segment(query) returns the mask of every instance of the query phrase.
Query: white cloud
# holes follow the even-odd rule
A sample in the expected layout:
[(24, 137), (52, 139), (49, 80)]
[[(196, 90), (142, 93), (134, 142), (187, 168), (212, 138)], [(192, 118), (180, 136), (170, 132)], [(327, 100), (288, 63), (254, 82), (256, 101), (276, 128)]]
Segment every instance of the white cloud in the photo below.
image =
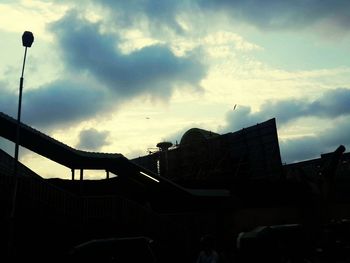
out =
[(37, 37), (41, 39), (50, 40), (51, 38), (50, 34), (46, 30), (46, 24), (50, 22), (54, 21), (61, 17), (68, 8), (64, 6), (59, 6), (52, 3), (40, 1), (22, 1), (15, 4), (0, 4), (0, 30), (11, 32), (21, 33), (27, 30), (34, 32)]
[(221, 46), (228, 47), (228, 48), (233, 50), (235, 49), (239, 51), (245, 51), (262, 50), (263, 48), (253, 43), (251, 43), (246, 40), (241, 36), (232, 32), (224, 31), (217, 31), (203, 38), (203, 41), (201, 41), (205, 46), (214, 47)]
[[(304, 41), (310, 40), (304, 35), (321, 22), (329, 26), (329, 21), (324, 20), (314, 9), (300, 9), (287, 3), (277, 8), (276, 1), (268, 1), (263, 11), (261, 2), (253, 6), (245, 5), (245, 1), (164, 1), (160, 4), (150, 0), (142, 1), (95, 1), (66, 1), (24, 1), (14, 4), (0, 4), (0, 34), (8, 40), (1, 50), (6, 50), (1, 55), (4, 66), (0, 69), (1, 82), (6, 82), (6, 89), (1, 89), (1, 107), (9, 110), (17, 103), (18, 73), (22, 58), (22, 48), (19, 42), (23, 30), (32, 30), (36, 36), (35, 45), (30, 51), (26, 71), (23, 116), (32, 125), (37, 125), (56, 138), (72, 146), (79, 144), (79, 135), (82, 130), (98, 127), (98, 131), (108, 131), (108, 145), (101, 139), (102, 151), (120, 152), (132, 158), (134, 154), (145, 153), (148, 147), (154, 147), (157, 142), (178, 135), (185, 129), (195, 126), (213, 131), (225, 125), (225, 113), (238, 104), (233, 120), (237, 126), (230, 126), (230, 132), (241, 128), (243, 117), (252, 122), (260, 122), (269, 117), (299, 114), (300, 119), (290, 121), (298, 127), (287, 124), (279, 129), (285, 154), (292, 156), (303, 144), (301, 138), (311, 144), (310, 148), (318, 154), (317, 141), (313, 136), (320, 134), (314, 124), (322, 116), (315, 113), (330, 114), (322, 94), (340, 87), (350, 87), (350, 68), (346, 66), (327, 67), (327, 60), (324, 68), (299, 71), (289, 70), (272, 66), (258, 55), (267, 52), (264, 42), (254, 41), (263, 36), (256, 31), (263, 30), (265, 38), (270, 38), (269, 32), (274, 31), (277, 37), (284, 37), (278, 32), (292, 32), (291, 37), (303, 32)], [(324, 103), (314, 108), (313, 117), (306, 117), (306, 110), (290, 112), (290, 107), (304, 106), (316, 101)], [(346, 19), (337, 16), (334, 27), (342, 32), (346, 29)], [(240, 22), (233, 24), (231, 18), (222, 15), (233, 10), (242, 12), (233, 18)], [(337, 14), (343, 14), (341, 1), (336, 1), (332, 10)], [(292, 99), (283, 112), (278, 102)], [(331, 3), (326, 1), (320, 8), (324, 15)], [(68, 9), (77, 11), (75, 16), (63, 15)], [(297, 138), (301, 139), (293, 145), (285, 142)], [(332, 124), (322, 123), (325, 130)], [(321, 134), (332, 145), (330, 137)], [(339, 99), (334, 99), (330, 105), (334, 106)], [(282, 48), (288, 52), (288, 42)], [(306, 12), (311, 12), (310, 18), (305, 17)], [(251, 31), (251, 24), (259, 28)], [(55, 20), (54, 26), (45, 26)], [(268, 100), (271, 105), (269, 112), (267, 106)], [(329, 132), (336, 137), (339, 133)], [(14, 54), (20, 54), (16, 60)]]

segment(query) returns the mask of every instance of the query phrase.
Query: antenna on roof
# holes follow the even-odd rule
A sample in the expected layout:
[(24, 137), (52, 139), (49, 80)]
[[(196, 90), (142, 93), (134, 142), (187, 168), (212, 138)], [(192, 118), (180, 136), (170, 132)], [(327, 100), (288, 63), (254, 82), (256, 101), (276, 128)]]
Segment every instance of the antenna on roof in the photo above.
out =
[(168, 168), (168, 149), (174, 145), (170, 142), (166, 142), (166, 141), (164, 142), (158, 142), (156, 146), (160, 149), (160, 153), (158, 165), (157, 166), (159, 167), (158, 170), (159, 175), (163, 176), (167, 174)]

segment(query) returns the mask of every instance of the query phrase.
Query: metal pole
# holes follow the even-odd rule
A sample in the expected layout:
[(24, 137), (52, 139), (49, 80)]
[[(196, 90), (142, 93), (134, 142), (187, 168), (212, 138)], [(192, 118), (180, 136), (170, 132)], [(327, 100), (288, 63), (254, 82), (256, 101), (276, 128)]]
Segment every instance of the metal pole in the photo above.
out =
[(24, 56), (21, 76), (20, 80), (19, 91), (19, 97), (18, 106), (17, 119), (16, 134), (15, 153), (14, 170), (13, 168), (14, 184), (12, 198), (12, 204), (10, 212), (10, 216), (9, 221), (10, 221), (9, 234), (9, 253), (11, 258), (13, 258), (15, 253), (15, 247), (14, 243), (15, 235), (15, 218), (16, 204), (18, 184), (18, 163), (20, 136), (21, 111), (22, 96), (24, 77), (23, 79), (26, 58), (27, 52), (27, 47), (25, 47), (25, 51)]
[(14, 217), (17, 192), (17, 187), (18, 167), (18, 163), (20, 136), (21, 111), (22, 97), (22, 96), (24, 77), (23, 79), (25, 64), (27, 51), (27, 47), (25, 47), (25, 51), (24, 56), (22, 70), (20, 81), (19, 92), (19, 99), (18, 104), (17, 121), (16, 134), (15, 155), (14, 171), (15, 181), (14, 190), (12, 204), (11, 217)]

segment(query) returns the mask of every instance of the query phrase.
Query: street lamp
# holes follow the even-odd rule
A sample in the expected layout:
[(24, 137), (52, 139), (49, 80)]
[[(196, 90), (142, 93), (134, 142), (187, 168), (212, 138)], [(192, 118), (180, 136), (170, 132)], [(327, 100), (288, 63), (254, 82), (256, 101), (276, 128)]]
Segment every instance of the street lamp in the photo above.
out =
[(25, 31), (22, 36), (22, 44), (25, 48), (22, 70), (20, 81), (19, 90), (19, 99), (18, 103), (17, 122), (16, 132), (15, 153), (15, 159), (13, 172), (14, 178), (14, 183), (12, 199), (12, 205), (10, 213), (9, 228), (8, 252), (10, 257), (12, 257), (15, 249), (14, 246), (15, 228), (14, 223), (16, 204), (17, 195), (18, 181), (18, 160), (19, 150), (20, 132), (21, 112), (22, 94), (24, 78), (23, 79), (26, 58), (27, 52), (27, 48), (32, 46), (34, 39), (33, 32)]
[(11, 217), (14, 217), (16, 197), (17, 193), (17, 180), (18, 160), (19, 150), (20, 130), (21, 112), (22, 94), (24, 78), (23, 77), (27, 52), (27, 48), (31, 46), (34, 40), (34, 37), (32, 33), (33, 32), (25, 31), (22, 36), (22, 44), (25, 48), (21, 77), (20, 79), (19, 94), (18, 108), (17, 117), (16, 138), (15, 149), (15, 156), (14, 171), (15, 181), (13, 197), (13, 203), (11, 213)]
[(17, 167), (19, 148), (20, 127), (21, 111), (22, 95), (23, 85), (24, 77), (23, 79), (25, 64), (27, 52), (27, 48), (32, 46), (34, 39), (32, 32), (26, 31), (25, 31), (22, 36), (22, 43), (25, 48), (21, 77), (20, 79), (19, 94), (18, 108), (17, 117), (17, 129), (16, 134), (15, 155), (15, 165), (14, 174), (16, 177), (17, 171)]

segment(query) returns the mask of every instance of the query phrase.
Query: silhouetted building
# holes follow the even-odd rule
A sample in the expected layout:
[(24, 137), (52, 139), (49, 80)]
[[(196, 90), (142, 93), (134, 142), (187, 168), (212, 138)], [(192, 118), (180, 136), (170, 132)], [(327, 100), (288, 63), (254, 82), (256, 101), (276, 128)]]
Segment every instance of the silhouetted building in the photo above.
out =
[[(20, 163), (17, 176), (13, 174), (14, 159), (0, 149), (0, 206), (2, 207), (0, 215), (0, 229), (3, 234), (0, 238), (0, 252), (6, 256), (7, 241), (9, 236), (14, 236), (17, 256), (23, 256), (26, 260), (51, 257), (59, 258), (76, 244), (95, 238), (142, 236), (147, 236), (157, 241), (161, 257), (163, 253), (177, 252), (168, 262), (177, 262), (192, 251), (192, 246), (204, 228), (213, 231), (216, 227), (215, 211), (222, 205), (230, 205), (230, 193), (224, 190), (193, 190), (182, 187), (173, 182), (131, 162), (121, 154), (111, 154), (87, 152), (74, 149), (22, 123), (20, 127), (20, 145), (71, 169), (72, 173), (72, 180), (52, 179), (44, 179)], [(12, 141), (16, 140), (16, 120), (0, 112), (0, 136)], [(101, 180), (83, 180), (83, 169), (105, 170), (117, 175), (117, 177)], [(80, 180), (74, 180), (74, 170), (80, 170)], [(15, 205), (15, 218), (10, 218), (10, 212)], [(9, 227), (10, 221), (15, 226), (12, 232)], [(17, 194), (14, 200), (13, 195), (16, 183)]]
[[(341, 155), (342, 151), (325, 155), (318, 159), (282, 166), (279, 148), (275, 119), (264, 122), (235, 132), (222, 135), (196, 128), (191, 129), (184, 134), (179, 145), (172, 146), (169, 142), (158, 143), (159, 151), (130, 161), (121, 154), (92, 153), (74, 149), (24, 124), (20, 125), (20, 145), (71, 169), (72, 173), (72, 180), (53, 179), (44, 179), (20, 163), (18, 169), (18, 189), (16, 201), (15, 227), (16, 247), (25, 258), (36, 258), (43, 250), (47, 256), (67, 251), (75, 245), (96, 238), (146, 236), (158, 242), (160, 250), (169, 253), (175, 250), (177, 258), (166, 258), (167, 262), (179, 262), (183, 256), (190, 256), (203, 233), (210, 233), (229, 248), (233, 246), (238, 233), (260, 225), (312, 222), (318, 220), (319, 213), (326, 211), (329, 218), (350, 218), (348, 186), (350, 177), (349, 154)], [(6, 237), (11, 234), (8, 229), (9, 213), (13, 204), (13, 189), (15, 182), (13, 172), (14, 159), (0, 149), (0, 204), (2, 208), (0, 215), (0, 230), (5, 234), (0, 237), (0, 248), (6, 248)], [(0, 112), (0, 136), (12, 141), (16, 139), (16, 120)], [(104, 170), (116, 174), (116, 177), (99, 180), (84, 180), (83, 173), (84, 169)], [(335, 177), (336, 198), (331, 200), (334, 204), (322, 210), (317, 206), (323, 199), (322, 192), (325, 188), (328, 196)], [(314, 184), (327, 175), (331, 184)], [(74, 170), (80, 170), (80, 180), (74, 180)], [(320, 195), (315, 194), (313, 189), (320, 191)]]
[(183, 186), (194, 188), (200, 188), (204, 187), (211, 188), (227, 188), (229, 184), (244, 181), (263, 178), (269, 180), (278, 180), (281, 175), (282, 170), (282, 166), (275, 120), (274, 118), (265, 122), (231, 133), (221, 135), (213, 132), (197, 128), (193, 128), (184, 133), (182, 137), (179, 145), (144, 156), (131, 160), (135, 163), (150, 170)]

